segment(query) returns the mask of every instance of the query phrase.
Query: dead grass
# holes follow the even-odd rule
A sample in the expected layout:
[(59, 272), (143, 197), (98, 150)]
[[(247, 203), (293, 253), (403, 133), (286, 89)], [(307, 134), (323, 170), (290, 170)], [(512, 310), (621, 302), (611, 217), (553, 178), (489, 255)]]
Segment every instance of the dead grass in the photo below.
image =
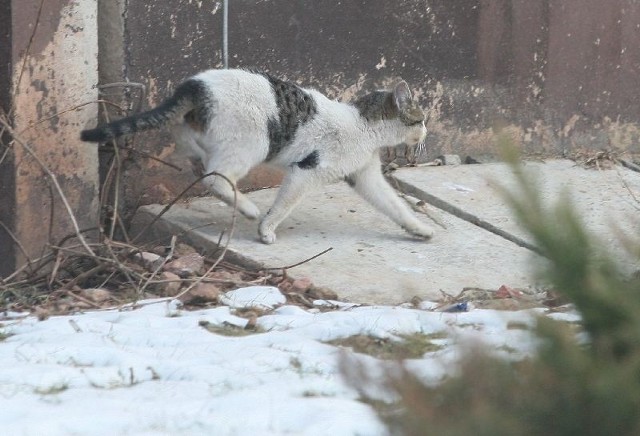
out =
[(199, 325), (204, 328), (208, 331), (217, 335), (227, 336), (232, 337), (239, 337), (248, 336), (254, 334), (263, 333), (264, 331), (258, 327), (254, 326), (250, 328), (249, 324), (245, 327), (238, 326), (227, 322), (220, 324), (214, 324), (204, 321), (199, 323)]
[(67, 390), (70, 386), (66, 383), (58, 383), (60, 384), (55, 384), (45, 389), (46, 388), (39, 388), (35, 389), (35, 393), (41, 395), (45, 396), (46, 395), (56, 395)]
[(416, 359), (421, 358), (427, 353), (438, 351), (444, 346), (434, 342), (434, 340), (446, 338), (446, 334), (442, 333), (428, 334), (415, 333), (406, 335), (398, 335), (399, 340), (394, 340), (387, 338), (379, 338), (367, 335), (356, 335), (325, 342), (327, 343), (336, 346), (352, 349), (355, 352), (368, 355), (385, 360), (393, 360)]

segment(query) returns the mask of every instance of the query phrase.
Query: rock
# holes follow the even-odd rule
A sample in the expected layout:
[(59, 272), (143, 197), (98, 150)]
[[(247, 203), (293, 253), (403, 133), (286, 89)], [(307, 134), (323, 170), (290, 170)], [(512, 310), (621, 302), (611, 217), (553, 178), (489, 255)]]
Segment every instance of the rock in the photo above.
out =
[(146, 203), (154, 203), (165, 204), (173, 201), (174, 195), (165, 184), (159, 183), (152, 186), (145, 191), (142, 197)]
[(168, 254), (169, 248), (169, 246), (160, 245), (152, 247), (150, 251), (150, 252), (158, 255), (164, 257)]
[(243, 277), (241, 272), (237, 271), (229, 271), (225, 269), (219, 269), (221, 270), (216, 270), (209, 273), (208, 277), (229, 282), (242, 283), (244, 282)]
[(519, 298), (523, 296), (522, 292), (516, 289), (506, 286), (507, 285), (503, 285), (496, 291), (495, 296), (495, 298)]
[(209, 283), (203, 283), (199, 283), (192, 289), (184, 295), (179, 298), (182, 303), (200, 305), (210, 303), (217, 303), (221, 293), (220, 289), (216, 285)]
[(204, 265), (204, 257), (196, 253), (191, 253), (179, 257), (172, 261), (165, 264), (163, 268), (166, 271), (174, 273), (183, 278), (198, 274)]
[(155, 286), (155, 290), (162, 295), (171, 297), (176, 296), (179, 292), (182, 285), (181, 279), (178, 275), (168, 271), (164, 271), (159, 275), (160, 280), (165, 283), (157, 283)]
[(156, 270), (162, 263), (164, 259), (157, 254), (150, 252), (143, 252), (135, 253), (133, 256), (134, 261), (145, 268), (151, 272)]
[(303, 277), (305, 278), (295, 279), (292, 283), (292, 289), (290, 289), (294, 292), (298, 292), (302, 293), (305, 292), (313, 286), (313, 284), (309, 278)]
[(278, 288), (270, 286), (251, 286), (230, 291), (225, 293), (220, 296), (220, 302), (233, 308), (248, 308), (271, 309), (286, 302), (286, 298)]
[(334, 291), (328, 288), (311, 286), (305, 293), (306, 296), (313, 300), (338, 300), (338, 294)]
[(112, 293), (106, 289), (100, 288), (92, 288), (88, 289), (81, 290), (83, 296), (93, 302), (98, 303), (102, 303), (108, 300), (112, 297)]
[(198, 254), (196, 249), (189, 245), (184, 243), (177, 243), (174, 251), (174, 255), (178, 257), (186, 256), (187, 255)]
[(283, 293), (287, 294), (292, 292), (293, 290), (293, 282), (290, 280), (284, 280), (279, 283), (278, 282), (278, 287)]
[(49, 318), (51, 314), (49, 309), (41, 307), (40, 308), (39, 306), (35, 308), (34, 313), (39, 321), (43, 321)]
[(95, 309), (95, 305), (87, 301), (82, 301), (76, 300), (72, 302), (72, 304), (73, 308), (82, 310), (85, 309)]

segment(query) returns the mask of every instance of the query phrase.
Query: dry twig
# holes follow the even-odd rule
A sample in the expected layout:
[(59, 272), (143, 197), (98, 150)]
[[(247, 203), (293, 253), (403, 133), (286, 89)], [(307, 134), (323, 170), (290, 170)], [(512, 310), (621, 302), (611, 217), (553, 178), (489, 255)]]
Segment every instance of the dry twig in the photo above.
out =
[(225, 176), (215, 171), (211, 172), (207, 173), (200, 176), (175, 197), (171, 202), (166, 205), (160, 213), (153, 218), (151, 222), (146, 225), (131, 241), (135, 243), (143, 235), (174, 205), (194, 186), (203, 179), (210, 176), (218, 176), (222, 178), (234, 188), (234, 208), (232, 218), (235, 221), (236, 209), (237, 193), (235, 184)]
[(313, 260), (333, 250), (333, 247), (329, 247), (323, 251), (308, 258), (302, 261), (289, 265), (283, 267), (269, 268), (265, 268), (264, 271), (282, 270), (283, 279), (286, 279), (288, 270), (304, 264)]
[[(216, 260), (203, 276), (202, 276), (185, 289), (185, 290), (176, 296), (178, 299), (185, 295), (198, 285), (206, 275), (210, 274), (219, 264), (225, 256), (235, 228), (236, 219), (237, 215), (237, 189), (234, 183), (230, 182), (232, 181), (226, 177), (221, 175), (227, 183), (231, 185), (234, 191), (234, 197), (232, 217), (231, 227), (229, 231), (226, 243), (221, 253)], [(223, 236), (221, 233), (218, 243), (218, 248)], [(217, 176), (219, 174), (214, 172)], [(202, 176), (206, 178), (206, 175)]]
[(18, 136), (5, 118), (0, 118), (0, 124), (4, 126), (15, 142), (24, 148), (30, 156), (32, 156), (41, 168), (47, 175), (56, 188), (57, 192), (61, 198), (66, 209), (70, 220), (74, 228), (76, 237), (88, 252), (93, 255), (95, 254), (86, 241), (81, 232), (79, 226), (72, 209), (55, 175), (44, 163), (30, 146)]

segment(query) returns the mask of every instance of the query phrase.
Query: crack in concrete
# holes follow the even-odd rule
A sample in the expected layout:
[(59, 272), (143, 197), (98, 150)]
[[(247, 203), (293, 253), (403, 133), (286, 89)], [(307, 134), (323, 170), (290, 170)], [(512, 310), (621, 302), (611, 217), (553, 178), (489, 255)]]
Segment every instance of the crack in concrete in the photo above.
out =
[(519, 246), (532, 251), (537, 254), (544, 256), (539, 248), (523, 239), (496, 226), (484, 220), (479, 217), (460, 208), (436, 196), (422, 190), (410, 184), (392, 176), (388, 176), (390, 180), (395, 187), (405, 194), (410, 195), (461, 219), (468, 222), (505, 239)]

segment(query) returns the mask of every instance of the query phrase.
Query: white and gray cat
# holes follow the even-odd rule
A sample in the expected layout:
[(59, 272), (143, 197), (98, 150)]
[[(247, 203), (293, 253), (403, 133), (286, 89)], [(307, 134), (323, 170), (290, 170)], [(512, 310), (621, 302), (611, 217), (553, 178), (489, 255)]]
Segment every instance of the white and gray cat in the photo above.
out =
[[(418, 219), (383, 178), (378, 148), (405, 143), (413, 146), (423, 141), (426, 135), (424, 112), (412, 98), (410, 89), (404, 80), (397, 84), (392, 91), (374, 91), (350, 104), (329, 99), (319, 92), (261, 73), (238, 70), (209, 70), (189, 78), (178, 87), (172, 96), (150, 111), (127, 117), (91, 130), (82, 130), (81, 137), (84, 141), (103, 142), (125, 135), (169, 125), (179, 147), (185, 150), (193, 160), (200, 161), (206, 173), (215, 171), (236, 182), (262, 161), (286, 169), (286, 175), (273, 205), (259, 224), (259, 238), (268, 245), (276, 240), (275, 230), (304, 196), (312, 189), (326, 183), (345, 181), (374, 206), (411, 234), (426, 239), (432, 238), (433, 230)], [(212, 176), (205, 180), (214, 195), (229, 204), (234, 204), (234, 190), (223, 178)], [(245, 196), (238, 192), (237, 207), (248, 218), (257, 219), (261, 211)]]

